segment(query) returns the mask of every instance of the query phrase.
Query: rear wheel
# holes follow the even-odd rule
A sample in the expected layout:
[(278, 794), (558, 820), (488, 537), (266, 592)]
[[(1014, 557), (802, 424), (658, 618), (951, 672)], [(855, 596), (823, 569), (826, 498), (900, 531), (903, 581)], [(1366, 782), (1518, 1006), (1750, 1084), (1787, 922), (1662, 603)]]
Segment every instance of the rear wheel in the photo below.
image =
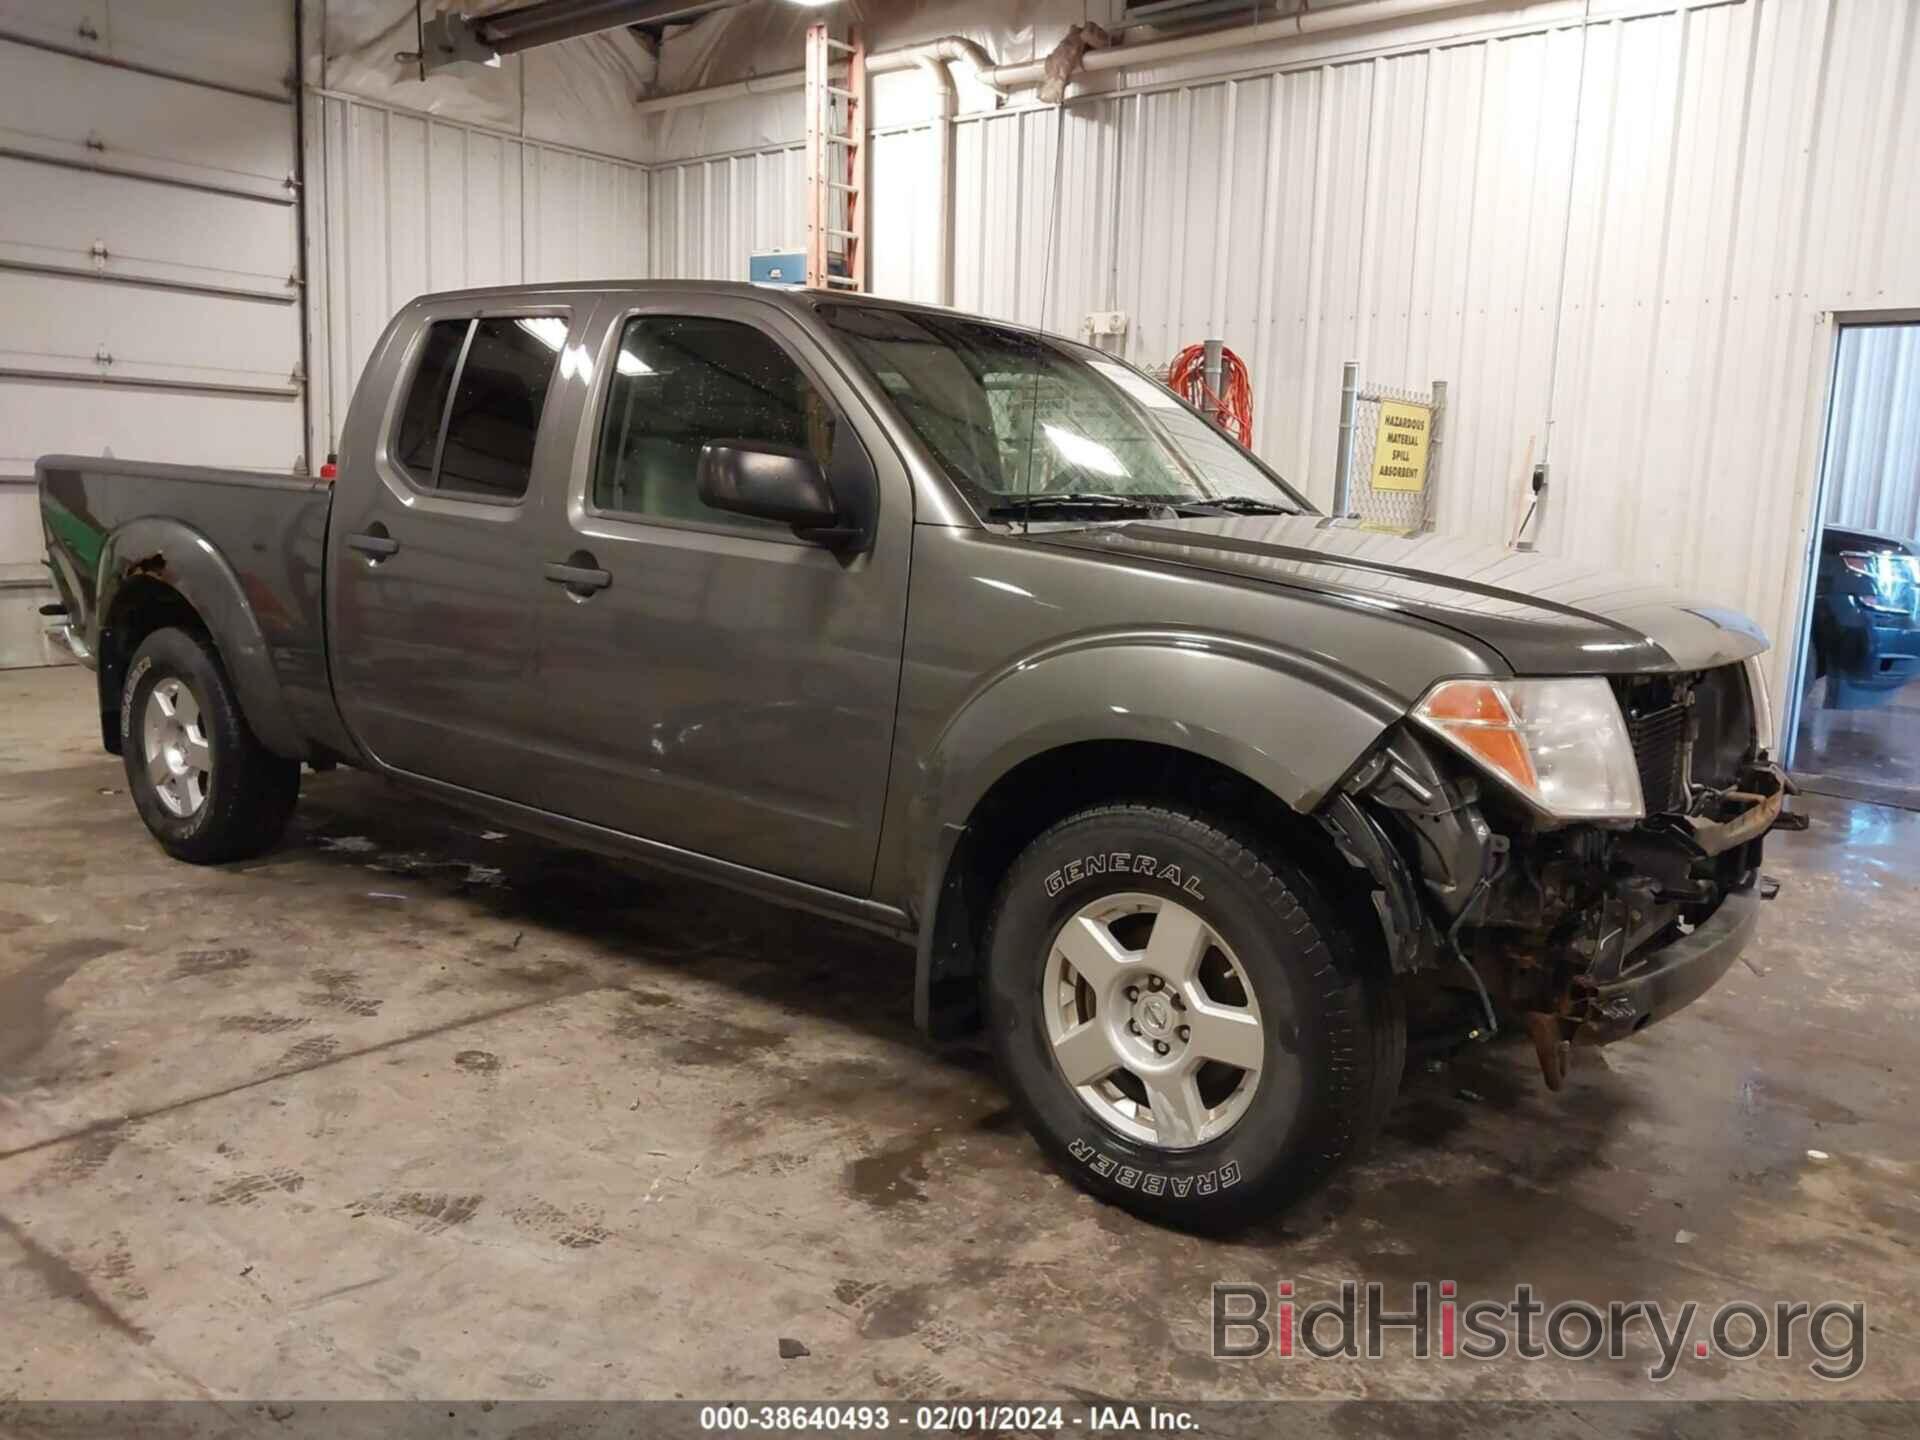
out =
[(195, 863), (218, 863), (251, 857), (271, 847), (283, 832), (299, 792), (299, 763), (268, 752), (251, 732), (217, 657), (201, 638), (179, 628), (165, 628), (150, 634), (136, 653), (122, 688), (121, 754), (136, 807), (155, 838), (173, 857)]
[(1159, 1221), (1202, 1230), (1228, 1229), (1267, 1214), (1312, 1190), (1364, 1149), (1392, 1102), (1404, 1056), (1404, 1017), (1376, 955), (1341, 926), (1304, 870), (1199, 816), (1129, 804), (1090, 810), (1065, 820), (1035, 841), (1013, 866), (998, 897), (988, 944), (988, 1010), (992, 1042), (1020, 1109), (1045, 1150), (1076, 1183), (1102, 1198)]

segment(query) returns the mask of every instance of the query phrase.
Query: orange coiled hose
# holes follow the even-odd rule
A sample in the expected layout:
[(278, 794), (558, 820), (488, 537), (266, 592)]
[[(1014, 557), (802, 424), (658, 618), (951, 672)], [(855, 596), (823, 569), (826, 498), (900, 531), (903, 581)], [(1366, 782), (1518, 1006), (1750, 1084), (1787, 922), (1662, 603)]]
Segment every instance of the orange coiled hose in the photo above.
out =
[(1222, 392), (1216, 395), (1205, 385), (1205, 346), (1196, 343), (1181, 351), (1169, 366), (1168, 387), (1236, 435), (1242, 445), (1250, 448), (1253, 434), (1253, 409), (1249, 373), (1243, 361), (1230, 349), (1222, 348), (1221, 365)]

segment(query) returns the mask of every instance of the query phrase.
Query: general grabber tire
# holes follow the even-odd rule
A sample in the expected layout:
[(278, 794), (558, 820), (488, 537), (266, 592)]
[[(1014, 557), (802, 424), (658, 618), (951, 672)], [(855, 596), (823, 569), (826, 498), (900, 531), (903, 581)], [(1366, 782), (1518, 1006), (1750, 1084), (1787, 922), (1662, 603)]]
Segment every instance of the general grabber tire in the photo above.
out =
[(991, 1042), (1018, 1107), (1043, 1148), (1073, 1181), (1098, 1197), (1153, 1220), (1191, 1230), (1220, 1233), (1271, 1214), (1313, 1190), (1365, 1149), (1390, 1107), (1405, 1059), (1405, 1014), (1378, 948), (1279, 848), (1190, 813), (1129, 803), (1082, 811), (1048, 829), (1015, 861), (998, 892), (987, 941), (986, 999)]
[(199, 637), (181, 628), (163, 628), (148, 636), (134, 655), (123, 684), (120, 714), (121, 752), (131, 794), (147, 827), (170, 856), (193, 863), (210, 864), (249, 858), (270, 848), (283, 832), (299, 793), (300, 764), (267, 751), (251, 731), (215, 652)]

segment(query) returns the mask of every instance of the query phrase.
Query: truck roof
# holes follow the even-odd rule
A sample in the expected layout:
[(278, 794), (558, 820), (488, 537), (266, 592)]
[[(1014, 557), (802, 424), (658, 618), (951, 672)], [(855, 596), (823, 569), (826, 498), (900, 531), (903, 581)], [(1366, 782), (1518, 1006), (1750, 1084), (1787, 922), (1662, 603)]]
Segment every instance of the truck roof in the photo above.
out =
[[(410, 306), (457, 300), (518, 300), (557, 295), (656, 292), (715, 297), (752, 298), (807, 312), (826, 302), (945, 316), (959, 316), (1031, 331), (1035, 328), (1014, 320), (955, 308), (835, 289), (767, 286), (744, 281), (626, 278), (492, 286), (426, 293), (414, 297)], [(1040, 332), (1076, 345), (1084, 342), (1050, 331)]]

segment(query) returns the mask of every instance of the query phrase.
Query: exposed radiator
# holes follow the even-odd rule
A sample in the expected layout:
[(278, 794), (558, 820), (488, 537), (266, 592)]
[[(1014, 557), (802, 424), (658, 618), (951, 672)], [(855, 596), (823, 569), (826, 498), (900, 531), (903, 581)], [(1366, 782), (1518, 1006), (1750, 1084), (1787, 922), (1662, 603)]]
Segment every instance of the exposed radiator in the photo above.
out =
[(1629, 715), (1627, 724), (1648, 814), (1653, 815), (1687, 808), (1683, 765), (1688, 719), (1687, 707), (1678, 703), (1637, 715)]

